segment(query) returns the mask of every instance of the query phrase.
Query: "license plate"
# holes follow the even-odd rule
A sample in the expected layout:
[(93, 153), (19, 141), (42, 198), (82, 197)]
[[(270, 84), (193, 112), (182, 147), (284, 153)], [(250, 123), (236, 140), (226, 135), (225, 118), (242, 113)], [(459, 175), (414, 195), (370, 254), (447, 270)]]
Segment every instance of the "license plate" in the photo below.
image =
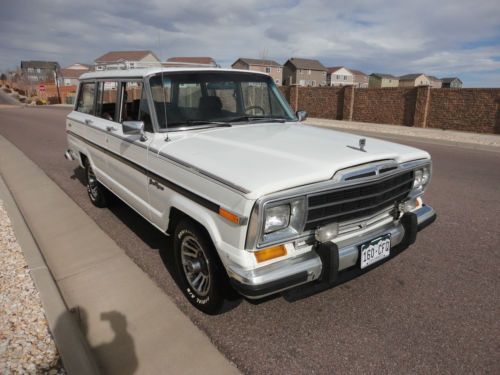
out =
[(365, 268), (389, 256), (390, 255), (391, 241), (390, 243), (391, 234), (386, 234), (361, 245), (360, 253), (361, 259), (360, 265), (361, 269)]

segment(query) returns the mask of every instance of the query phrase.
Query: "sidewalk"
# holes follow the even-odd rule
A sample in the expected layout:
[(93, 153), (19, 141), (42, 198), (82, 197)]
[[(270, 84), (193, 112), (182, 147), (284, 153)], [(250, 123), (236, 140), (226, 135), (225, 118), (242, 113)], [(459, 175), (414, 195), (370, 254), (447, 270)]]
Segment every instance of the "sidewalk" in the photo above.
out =
[(443, 142), (449, 144), (474, 148), (484, 149), (492, 151), (500, 151), (500, 135), (488, 134), (482, 134), (438, 129), (422, 128), (417, 128), (405, 126), (380, 124), (348, 121), (333, 120), (314, 118), (309, 118), (304, 123), (308, 125), (312, 125), (321, 127), (332, 128), (339, 130), (365, 133), (370, 136), (387, 135), (409, 137), (417, 138), (423, 140), (433, 140)]
[(193, 324), (138, 266), (61, 189), (18, 149), (0, 135), (0, 172), (40, 249), (68, 309), (76, 314), (62, 313), (51, 327), (56, 343), (62, 327), (59, 323), (75, 315), (79, 317), (81, 328), (102, 373), (117, 374), (148, 373), (217, 374), (238, 374), (238, 370), (213, 346), (208, 337)]

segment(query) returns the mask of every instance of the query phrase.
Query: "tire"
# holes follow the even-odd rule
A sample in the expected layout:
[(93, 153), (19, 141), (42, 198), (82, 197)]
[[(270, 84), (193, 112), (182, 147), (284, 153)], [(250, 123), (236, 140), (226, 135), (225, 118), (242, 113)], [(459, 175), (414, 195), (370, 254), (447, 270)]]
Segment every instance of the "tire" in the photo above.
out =
[(207, 314), (214, 315), (220, 312), (224, 304), (226, 291), (229, 287), (225, 270), (208, 235), (205, 232), (197, 223), (189, 220), (182, 220), (176, 227), (173, 240), (175, 261), (181, 287), (184, 294), (191, 304), (201, 311)]
[(107, 202), (106, 197), (107, 193), (106, 189), (97, 179), (94, 172), (88, 159), (85, 162), (85, 172), (87, 187), (87, 191), (90, 199), (93, 204), (97, 207), (102, 208), (107, 206)]

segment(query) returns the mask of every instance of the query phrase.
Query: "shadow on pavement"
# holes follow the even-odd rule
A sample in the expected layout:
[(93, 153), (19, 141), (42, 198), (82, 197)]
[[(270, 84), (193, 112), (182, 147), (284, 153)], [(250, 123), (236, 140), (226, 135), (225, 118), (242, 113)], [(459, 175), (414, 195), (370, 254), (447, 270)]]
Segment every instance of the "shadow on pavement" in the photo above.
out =
[[(90, 348), (100, 370), (104, 373), (127, 375), (135, 373), (138, 368), (138, 359), (136, 353), (134, 341), (127, 329), (127, 320), (125, 315), (117, 311), (109, 311), (100, 313), (99, 320), (102, 322), (107, 322), (112, 330), (114, 336), (110, 341), (101, 343)], [(88, 338), (88, 326), (89, 322), (86, 310), (81, 307), (77, 307), (66, 313), (76, 320), (85, 338)]]

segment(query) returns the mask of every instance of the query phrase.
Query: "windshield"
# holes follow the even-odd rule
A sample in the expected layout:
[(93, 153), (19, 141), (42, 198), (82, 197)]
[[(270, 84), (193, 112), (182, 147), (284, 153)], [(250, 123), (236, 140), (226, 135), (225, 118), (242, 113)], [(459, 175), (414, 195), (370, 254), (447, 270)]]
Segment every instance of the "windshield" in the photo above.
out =
[(295, 115), (270, 77), (265, 75), (227, 72), (228, 71), (215, 72), (161, 73), (150, 77), (150, 85), (156, 114), (160, 130), (190, 127), (198, 127), (202, 125), (227, 126), (231, 123), (243, 122), (274, 121), (296, 121)]

